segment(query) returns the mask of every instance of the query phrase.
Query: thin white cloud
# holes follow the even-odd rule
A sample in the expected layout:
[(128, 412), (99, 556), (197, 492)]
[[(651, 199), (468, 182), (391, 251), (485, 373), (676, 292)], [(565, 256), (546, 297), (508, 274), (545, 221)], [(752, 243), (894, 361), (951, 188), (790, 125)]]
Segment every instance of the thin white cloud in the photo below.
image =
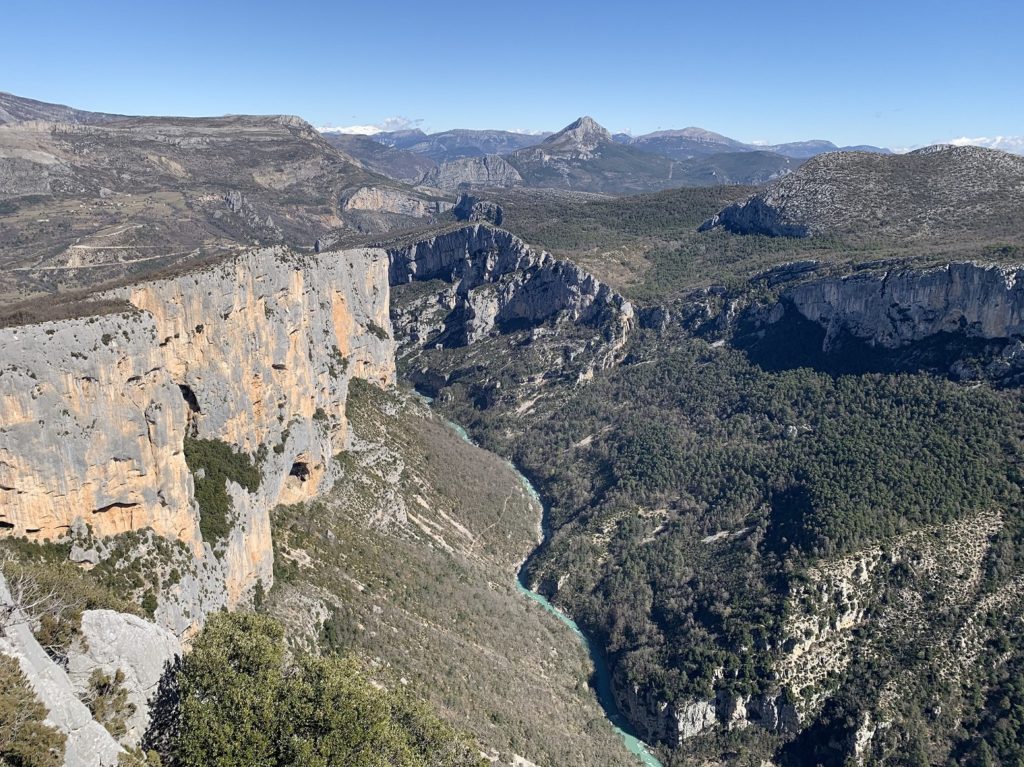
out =
[(958, 146), (977, 146), (1001, 150), (1018, 154), (1024, 154), (1024, 136), (996, 136), (992, 137), (961, 137), (952, 139), (948, 143)]
[(357, 135), (374, 135), (384, 132), (413, 129), (417, 128), (423, 121), (419, 119), (414, 119), (401, 116), (391, 116), (378, 123), (374, 124), (343, 126), (333, 126), (329, 125), (318, 127), (317, 131)]

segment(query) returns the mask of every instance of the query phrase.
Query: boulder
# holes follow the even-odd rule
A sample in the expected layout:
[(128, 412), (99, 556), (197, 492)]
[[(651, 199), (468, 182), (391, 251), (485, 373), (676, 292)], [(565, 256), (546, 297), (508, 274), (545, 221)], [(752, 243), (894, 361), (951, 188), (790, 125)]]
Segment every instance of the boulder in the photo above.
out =
[(80, 696), (88, 690), (90, 676), (98, 669), (112, 678), (120, 669), (124, 676), (124, 687), (135, 710), (126, 723), (129, 730), (121, 740), (125, 746), (138, 746), (149, 722), (149, 707), (164, 674), (182, 653), (180, 642), (173, 633), (139, 617), (110, 610), (90, 610), (82, 614), (83, 642), (69, 653), (68, 675)]

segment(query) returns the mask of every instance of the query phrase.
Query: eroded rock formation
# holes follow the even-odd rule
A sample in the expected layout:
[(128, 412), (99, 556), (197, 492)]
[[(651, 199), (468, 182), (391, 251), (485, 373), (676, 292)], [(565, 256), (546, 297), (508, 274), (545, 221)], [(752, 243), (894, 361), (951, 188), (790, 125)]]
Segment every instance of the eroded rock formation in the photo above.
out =
[(150, 720), (150, 705), (165, 674), (173, 673), (174, 662), (182, 653), (181, 644), (173, 633), (139, 617), (110, 610), (88, 610), (82, 614), (81, 639), (68, 654), (68, 674), (80, 699), (88, 694), (91, 676), (97, 671), (112, 679), (120, 671), (124, 678), (123, 687), (127, 694), (127, 701), (135, 708), (126, 721), (127, 731), (121, 739), (123, 746), (138, 747)]
[(561, 314), (574, 322), (601, 322), (612, 319), (632, 323), (634, 315), (632, 305), (619, 294), (573, 263), (556, 259), (547, 252), (535, 250), (509, 232), (484, 225), (474, 225), (433, 237), (405, 247), (391, 250), (390, 281), (395, 286), (417, 281), (441, 280), (456, 286), (451, 299), (451, 324), (455, 330), (451, 340), (461, 344), (470, 343), (498, 329), (533, 326)]
[(16, 659), (34, 691), (48, 711), (46, 722), (67, 736), (64, 767), (115, 767), (122, 752), (121, 747), (101, 724), (95, 721), (86, 705), (79, 700), (69, 678), (62, 668), (52, 660), (33, 635), (30, 620), (16, 605), (4, 576), (0, 573), (0, 642), (0, 652)]

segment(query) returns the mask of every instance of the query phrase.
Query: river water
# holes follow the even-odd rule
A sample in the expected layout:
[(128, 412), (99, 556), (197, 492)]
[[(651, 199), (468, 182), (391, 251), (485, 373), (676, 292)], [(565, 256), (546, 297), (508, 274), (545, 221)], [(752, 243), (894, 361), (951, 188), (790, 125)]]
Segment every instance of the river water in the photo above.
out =
[[(660, 761), (651, 754), (646, 744), (630, 733), (628, 724), (618, 708), (612, 690), (611, 674), (606, 659), (600, 646), (589, 638), (571, 618), (552, 604), (547, 598), (528, 587), (527, 574), (527, 558), (516, 573), (516, 587), (521, 594), (539, 605), (567, 626), (586, 648), (594, 666), (594, 675), (592, 680), (597, 698), (605, 715), (630, 752), (636, 756), (641, 764), (651, 767), (663, 767)], [(543, 511), (543, 504), (537, 491), (527, 477), (519, 472), (513, 464), (509, 463), (510, 468), (516, 473), (525, 488)], [(461, 426), (446, 420), (447, 425), (463, 439), (471, 444), (475, 444)], [(419, 395), (429, 403), (430, 399)], [(544, 530), (545, 539), (548, 533)]]

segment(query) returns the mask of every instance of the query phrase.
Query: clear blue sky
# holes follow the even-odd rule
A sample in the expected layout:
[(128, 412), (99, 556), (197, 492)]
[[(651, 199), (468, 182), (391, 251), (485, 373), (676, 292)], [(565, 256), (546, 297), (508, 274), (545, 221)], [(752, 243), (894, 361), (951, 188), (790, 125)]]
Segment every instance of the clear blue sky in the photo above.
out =
[(695, 124), (745, 141), (827, 138), (837, 142), (908, 146), (961, 136), (1024, 135), (1024, 2), (983, 0), (955, 4), (939, 1), (839, 2), (598, 2), (379, 1), (195, 2), (181, 0), (84, 3), (8, 0), (0, 13), (4, 31), (0, 54), (0, 90), (93, 110), (148, 114), (295, 113), (320, 126), (377, 123), (393, 115), (419, 120), (427, 131), (453, 127), (555, 130), (582, 114), (590, 114), (611, 130), (647, 131)]

